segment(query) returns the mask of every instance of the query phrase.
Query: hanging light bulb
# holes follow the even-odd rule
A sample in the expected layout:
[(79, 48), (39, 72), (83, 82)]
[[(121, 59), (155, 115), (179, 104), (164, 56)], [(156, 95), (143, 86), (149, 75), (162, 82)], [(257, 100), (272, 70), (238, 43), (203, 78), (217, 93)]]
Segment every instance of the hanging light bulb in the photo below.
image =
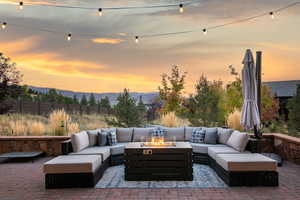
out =
[(101, 16), (103, 15), (102, 10), (102, 8), (99, 8), (98, 11), (98, 15)]
[(135, 36), (135, 43), (138, 43), (139, 41), (139, 37), (137, 36)]
[(7, 25), (6, 21), (5, 23), (4, 21), (1, 26), (3, 30), (4, 29), (5, 29)]
[(67, 37), (67, 40), (70, 41), (71, 40), (71, 36), (72, 36), (70, 32)]
[(182, 13), (183, 13), (184, 9), (183, 8), (183, 4), (179, 4), (179, 12)]
[(271, 19), (274, 19), (274, 13), (272, 12), (268, 13), (270, 14)]
[(207, 29), (204, 29), (202, 30), (204, 35), (207, 35)]
[(23, 8), (23, 4), (24, 6), (23, 1), (20, 1), (19, 4), (19, 9), (22, 10)]

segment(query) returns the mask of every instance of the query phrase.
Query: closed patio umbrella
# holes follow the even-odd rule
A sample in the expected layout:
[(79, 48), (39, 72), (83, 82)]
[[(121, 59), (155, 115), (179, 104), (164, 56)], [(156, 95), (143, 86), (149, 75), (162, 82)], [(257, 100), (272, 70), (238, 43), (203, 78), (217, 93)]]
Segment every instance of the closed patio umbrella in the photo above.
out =
[(257, 129), (260, 125), (260, 117), (257, 102), (257, 87), (256, 74), (256, 70), (252, 53), (250, 49), (249, 48), (246, 52), (243, 62), (244, 66), (242, 70), (242, 75), (243, 97), (243, 104), (241, 116), (241, 123), (247, 131), (254, 128), (255, 134), (257, 136), (258, 136)]

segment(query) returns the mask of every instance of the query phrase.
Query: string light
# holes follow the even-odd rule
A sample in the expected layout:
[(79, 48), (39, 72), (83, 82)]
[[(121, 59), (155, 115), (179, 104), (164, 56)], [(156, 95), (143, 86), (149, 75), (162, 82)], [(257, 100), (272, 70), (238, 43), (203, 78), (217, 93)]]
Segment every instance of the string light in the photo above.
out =
[(23, 9), (23, 5), (24, 5), (22, 1), (20, 1), (19, 4), (19, 9), (22, 10)]
[(274, 13), (272, 12), (268, 13), (270, 14), (271, 19), (274, 19)]
[[(165, 36), (180, 35), (189, 33), (198, 32), (202, 31), (205, 36), (207, 34), (207, 30), (211, 30), (220, 29), (227, 26), (241, 23), (253, 20), (267, 16), (270, 16), (273, 20), (274, 16), (274, 13), (278, 13), (289, 8), (294, 7), (300, 5), (300, 1), (297, 1), (276, 9), (269, 12), (266, 12), (254, 15), (249, 17), (249, 16), (225, 23), (212, 26), (209, 26), (204, 29), (200, 28), (196, 28), (189, 30), (184, 30), (172, 32), (167, 32), (148, 34), (144, 34), (140, 35), (140, 37), (145, 38), (149, 38)], [(67, 34), (64, 32), (43, 28), (33, 27), (20, 24), (9, 23), (9, 25), (15, 27), (19, 27), (27, 29), (34, 30), (56, 34)], [(83, 37), (95, 37), (96, 34), (82, 33), (78, 33), (77, 32), (76, 37), (82, 36)], [(104, 8), (98, 9), (98, 11), (102, 11), (104, 9), (131, 9), (142, 8), (140, 7), (122, 7), (124, 8), (118, 7), (120, 8)], [(122, 36), (127, 38), (134, 37), (135, 37), (135, 42), (138, 43), (139, 41), (139, 36), (135, 36), (130, 34), (126, 34), (122, 33)], [(53, 6), (55, 7), (87, 9), (90, 9), (95, 11), (95, 8), (87, 8), (67, 6)], [(6, 29), (7, 23), (2, 21), (2, 24), (0, 23), (2, 29)], [(157, 8), (166, 7), (166, 5), (162, 5), (164, 6), (149, 6), (146, 8)], [(70, 32), (67, 36), (67, 40), (70, 41), (71, 39), (71, 34)], [(21, 9), (22, 9), (24, 4), (21, 0), (19, 3)], [(191, 4), (197, 0), (193, 1), (189, 2), (191, 3), (184, 3), (184, 5), (189, 4)], [(114, 36), (118, 35), (119, 38), (121, 34), (120, 35), (118, 34), (114, 34)], [(167, 7), (171, 7), (175, 6), (174, 4)], [(180, 4), (179, 7), (181, 7), (180, 5), (183, 7), (183, 4)], [(42, 6), (44, 5), (42, 4), (36, 4)], [(103, 37), (103, 35), (102, 35), (98, 37)], [(176, 5), (178, 8), (178, 4)], [(142, 7), (145, 8), (147, 7)]]
[(5, 23), (4, 21), (1, 26), (3, 30), (4, 29), (5, 29), (7, 25), (6, 21)]
[(184, 9), (183, 8), (183, 4), (179, 4), (179, 12), (182, 13), (183, 13)]
[(102, 8), (99, 8), (98, 11), (98, 15), (101, 16), (103, 15), (102, 10)]
[(70, 32), (67, 37), (67, 40), (70, 41), (71, 39), (72, 34)]

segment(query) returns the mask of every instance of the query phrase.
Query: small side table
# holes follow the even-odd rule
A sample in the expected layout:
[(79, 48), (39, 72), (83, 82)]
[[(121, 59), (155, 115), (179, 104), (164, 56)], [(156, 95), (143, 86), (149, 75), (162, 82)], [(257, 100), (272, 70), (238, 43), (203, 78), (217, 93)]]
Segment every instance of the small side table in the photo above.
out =
[(264, 144), (266, 144), (266, 139), (262, 138), (249, 138), (248, 144), (247, 145), (246, 150), (250, 151), (252, 153), (262, 153), (263, 151)]

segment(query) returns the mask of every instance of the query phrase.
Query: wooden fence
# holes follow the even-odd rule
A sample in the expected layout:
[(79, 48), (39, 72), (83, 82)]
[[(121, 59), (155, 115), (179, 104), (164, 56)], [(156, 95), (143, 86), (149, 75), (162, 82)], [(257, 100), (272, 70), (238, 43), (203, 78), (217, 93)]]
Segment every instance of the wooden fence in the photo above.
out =
[(99, 106), (95, 105), (96, 106), (85, 106), (77, 104), (64, 104), (45, 102), (34, 102), (26, 100), (10, 100), (9, 103), (11, 106), (10, 113), (32, 114), (35, 115), (48, 115), (54, 110), (60, 109), (64, 109), (67, 113), (72, 114), (98, 114), (106, 112), (102, 110), (101, 110)]

